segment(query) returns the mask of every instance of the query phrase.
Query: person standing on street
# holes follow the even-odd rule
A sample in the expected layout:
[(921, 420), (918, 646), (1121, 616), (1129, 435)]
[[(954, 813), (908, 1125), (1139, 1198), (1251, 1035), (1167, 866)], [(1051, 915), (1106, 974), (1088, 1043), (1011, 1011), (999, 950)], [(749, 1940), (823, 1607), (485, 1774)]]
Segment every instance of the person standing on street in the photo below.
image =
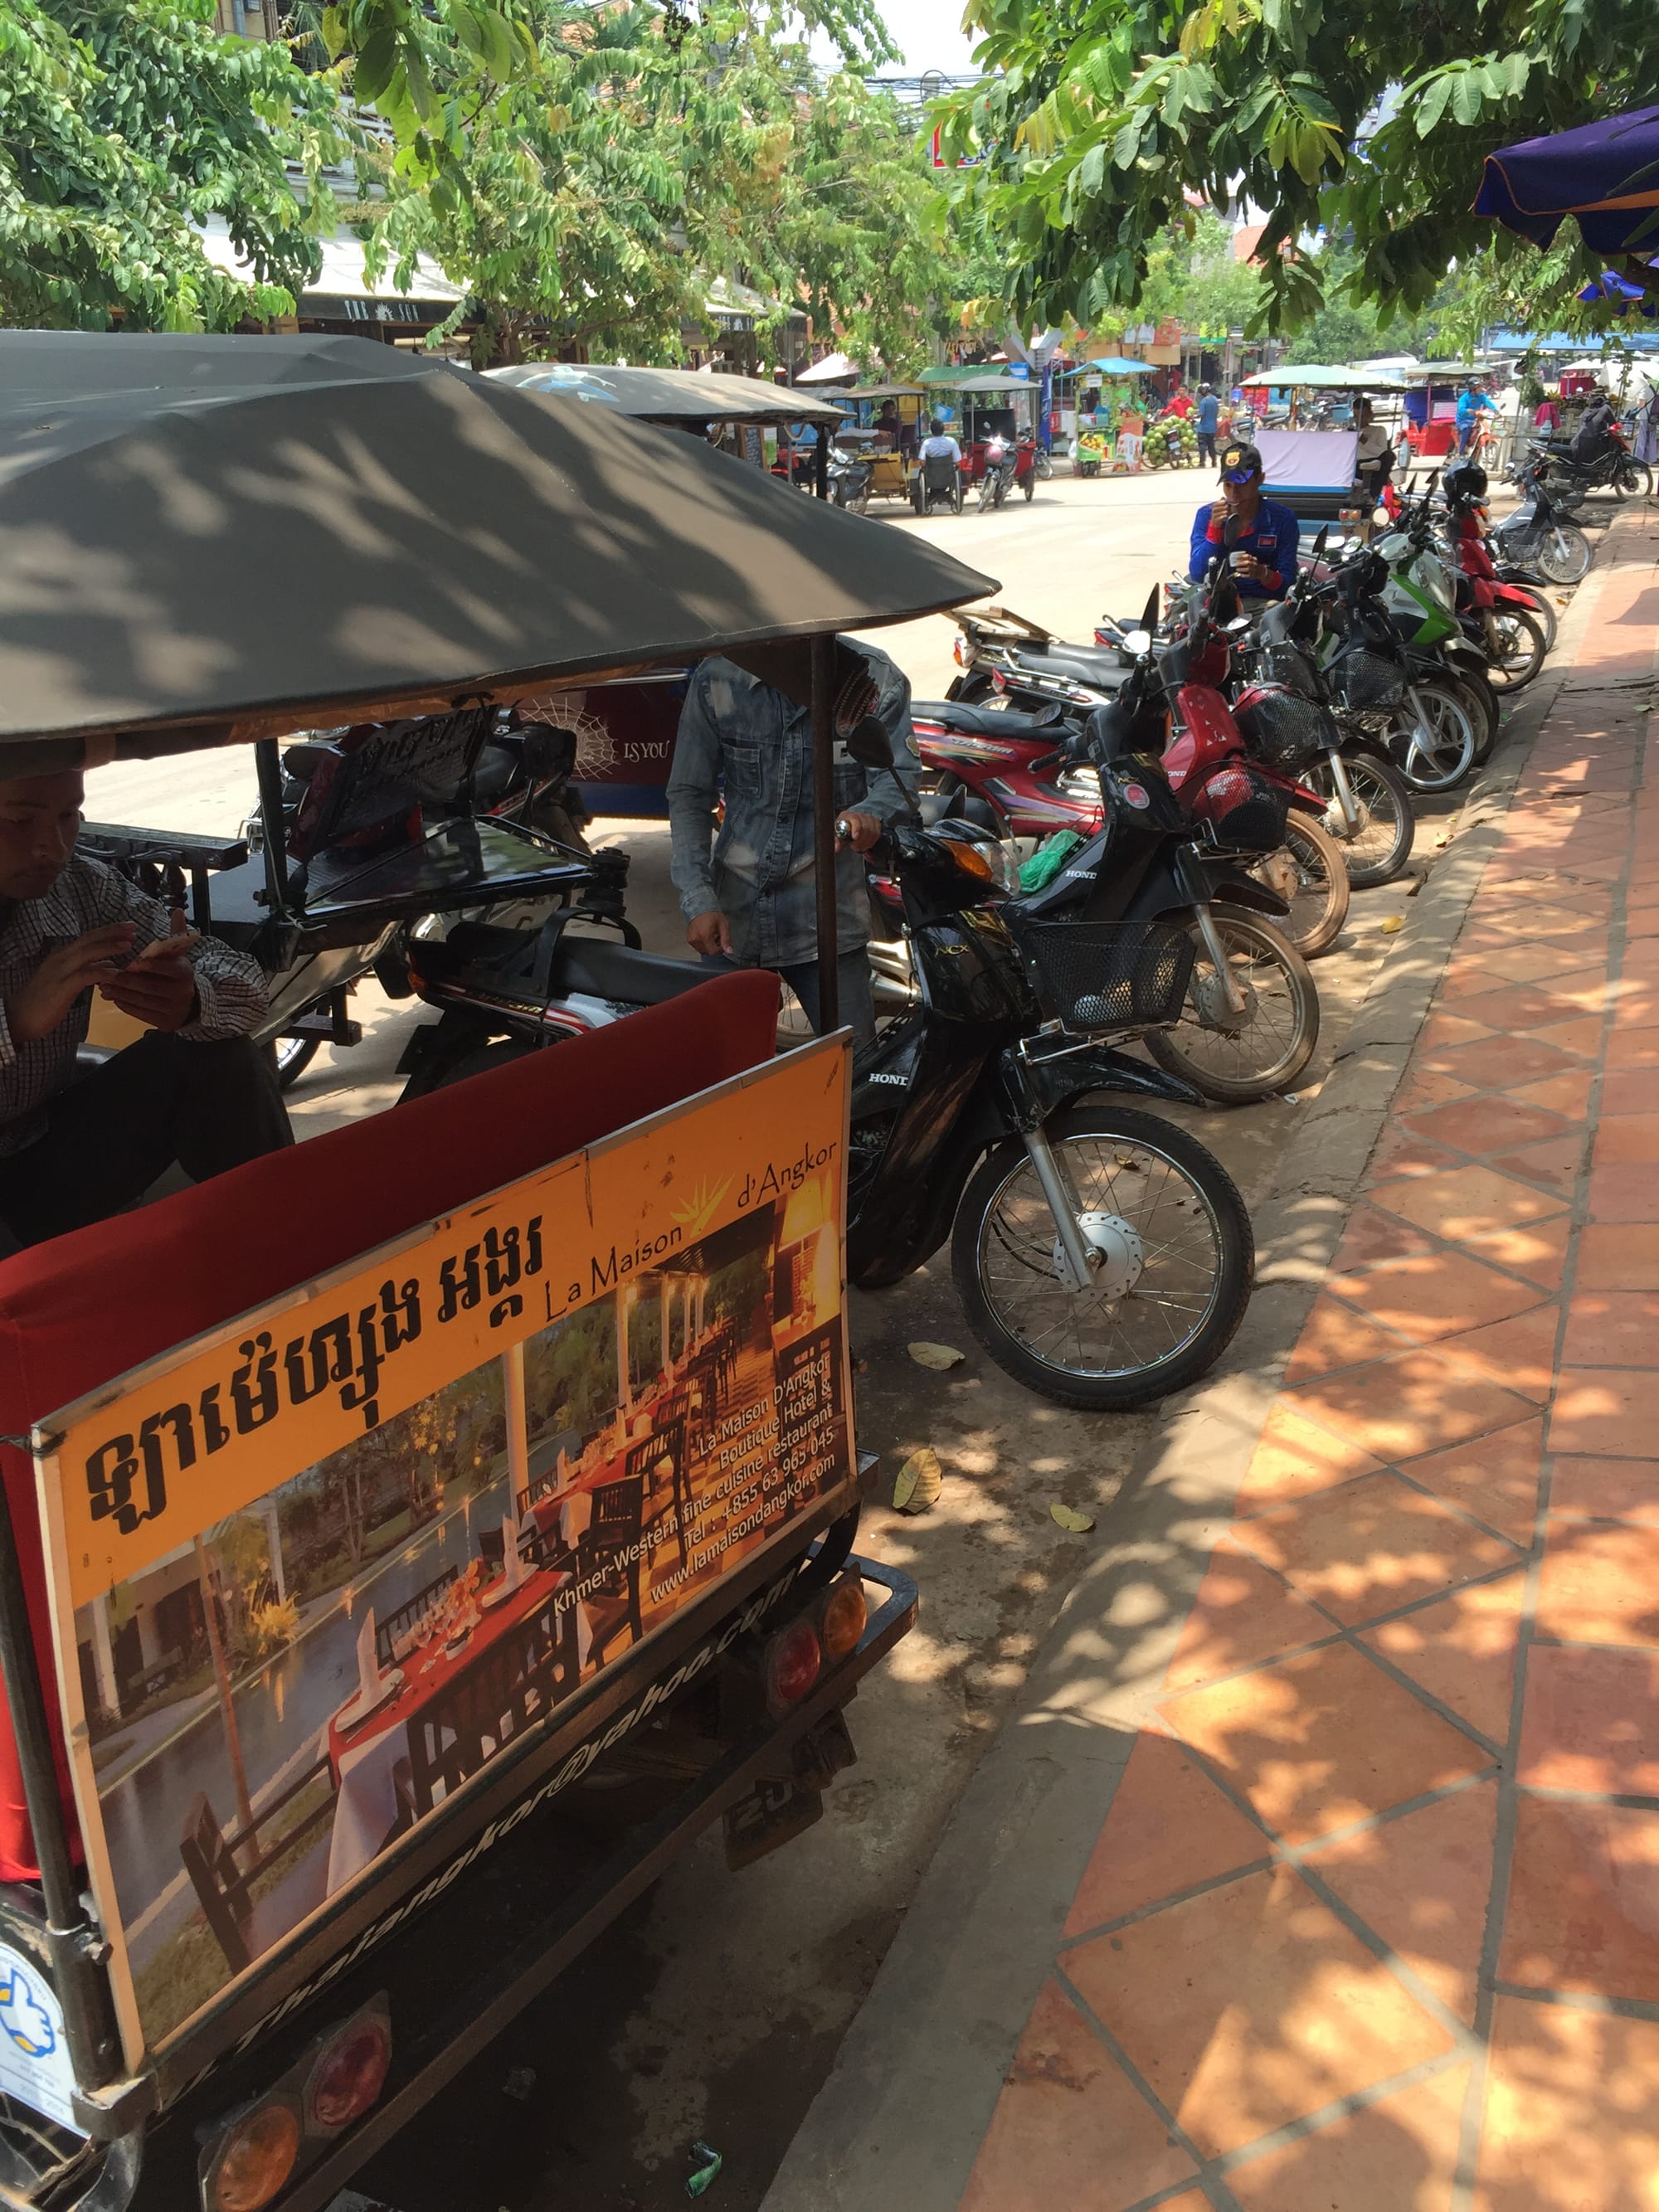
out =
[[(790, 985), (816, 1031), (820, 1028), (816, 912), (812, 748), (810, 709), (721, 656), (711, 656), (693, 670), (666, 790), (672, 837), (671, 872), (688, 925), (687, 941), (709, 967), (768, 967)], [(912, 742), (908, 682), (890, 658), (876, 647), (839, 640), (835, 793), (837, 817), (848, 825), (836, 864), (839, 1006), (857, 1047), (874, 1041), (874, 1006), (867, 957), (869, 903), (863, 856), (890, 821), (913, 805), (921, 769)], [(893, 750), (894, 769), (867, 769), (849, 757), (843, 739), (870, 714), (884, 725)]]
[[(271, 1063), (249, 1035), (267, 1010), (264, 975), (253, 960), (186, 927), (185, 916), (145, 896), (112, 869), (76, 854), (83, 790), (78, 771), (0, 781), (0, 1256), (104, 1218), (130, 1206), (175, 1162), (198, 1182), (293, 1141)], [(100, 1065), (83, 1072), (77, 1063), (95, 993), (145, 1026), (147, 1033)]]
[(1200, 465), (1214, 465), (1216, 462), (1216, 442), (1221, 404), (1212, 388), (1206, 385), (1202, 387), (1197, 406), (1195, 420), (1199, 459)]
[[(1188, 575), (1194, 581), (1203, 580), (1218, 555), (1228, 554), (1234, 580), (1242, 599), (1257, 600), (1282, 598), (1297, 575), (1300, 530), (1297, 517), (1288, 507), (1263, 498), (1264, 466), (1256, 447), (1229, 445), (1221, 454), (1222, 498), (1198, 508), (1191, 534)], [(1226, 525), (1236, 519), (1239, 526), (1231, 549), (1225, 544)]]

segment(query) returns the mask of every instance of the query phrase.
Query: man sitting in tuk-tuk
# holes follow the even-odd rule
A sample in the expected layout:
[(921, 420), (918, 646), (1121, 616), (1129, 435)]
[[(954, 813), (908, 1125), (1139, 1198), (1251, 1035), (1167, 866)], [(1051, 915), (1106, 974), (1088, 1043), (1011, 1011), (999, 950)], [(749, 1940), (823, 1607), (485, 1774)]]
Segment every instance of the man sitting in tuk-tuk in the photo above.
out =
[[(248, 1036), (267, 1007), (264, 975), (255, 962), (186, 928), (185, 917), (144, 895), (111, 868), (74, 854), (83, 793), (79, 773), (64, 772), (0, 782), (0, 1255), (105, 1218), (131, 1204), (174, 1162), (198, 1182), (293, 1141), (268, 1056)], [(145, 1036), (97, 1067), (82, 1072), (78, 1061), (94, 992), (148, 1028)]]
[[(666, 793), (672, 830), (672, 873), (688, 924), (687, 941), (710, 966), (770, 968), (792, 987), (814, 1030), (819, 1028), (811, 718), (809, 709), (721, 656), (710, 656), (695, 668), (682, 713)], [(908, 681), (889, 657), (875, 647), (841, 640), (835, 778), (837, 818), (848, 826), (836, 865), (839, 1015), (860, 1045), (874, 1040), (874, 1005), (867, 956), (869, 901), (862, 854), (875, 844), (887, 822), (913, 804), (921, 769), (911, 737)], [(867, 714), (874, 714), (888, 731), (897, 771), (866, 769), (850, 757), (842, 738)], [(723, 797), (723, 813), (715, 836), (715, 810)]]

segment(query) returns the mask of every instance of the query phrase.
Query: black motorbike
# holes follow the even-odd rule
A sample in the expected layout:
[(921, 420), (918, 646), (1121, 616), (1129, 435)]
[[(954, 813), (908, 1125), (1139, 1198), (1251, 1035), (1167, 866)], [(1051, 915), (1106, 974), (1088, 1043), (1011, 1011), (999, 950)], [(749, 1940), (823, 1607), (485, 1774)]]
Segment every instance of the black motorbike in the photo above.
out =
[(1528, 462), (1512, 474), (1522, 494), (1515, 509), (1491, 529), (1490, 540), (1495, 561), (1499, 556), (1527, 565), (1552, 584), (1564, 588), (1577, 585), (1589, 571), (1593, 553), (1588, 538), (1572, 520), (1565, 506), (1557, 501), (1546, 482), (1544, 471), (1536, 462)]

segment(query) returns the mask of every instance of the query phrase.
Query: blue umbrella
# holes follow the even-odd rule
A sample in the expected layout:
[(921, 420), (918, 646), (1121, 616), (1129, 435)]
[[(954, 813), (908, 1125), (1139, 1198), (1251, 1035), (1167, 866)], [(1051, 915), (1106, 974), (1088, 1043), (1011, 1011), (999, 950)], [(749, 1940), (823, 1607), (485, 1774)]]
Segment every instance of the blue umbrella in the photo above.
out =
[(1582, 288), (1577, 296), (1586, 304), (1612, 302), (1614, 313), (1623, 316), (1628, 313), (1632, 304), (1639, 303), (1639, 312), (1650, 318), (1659, 314), (1659, 301), (1649, 296), (1643, 287), (1611, 270), (1603, 270), (1600, 276)]
[(1659, 105), (1502, 149), (1487, 158), (1473, 211), (1488, 216), (1541, 247), (1550, 246), (1564, 218), (1575, 216), (1585, 241), (1594, 251), (1613, 255), (1651, 249), (1659, 237)]

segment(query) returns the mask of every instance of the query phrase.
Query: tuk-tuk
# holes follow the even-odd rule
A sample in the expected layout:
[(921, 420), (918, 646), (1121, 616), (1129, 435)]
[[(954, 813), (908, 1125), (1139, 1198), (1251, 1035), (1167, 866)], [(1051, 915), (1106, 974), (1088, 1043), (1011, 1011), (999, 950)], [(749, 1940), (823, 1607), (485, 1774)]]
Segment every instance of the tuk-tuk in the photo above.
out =
[[(823, 1039), (776, 1060), (775, 979), (731, 974), (633, 1018), (0, 1261), (0, 2201), (21, 2212), (315, 2212), (711, 1822), (739, 1866), (807, 1826), (852, 1749), (842, 1709), (915, 1617), (908, 1577), (852, 1550), (871, 1468), (857, 1450), (842, 1303), (848, 1069), (828, 957)], [(246, 744), (269, 787), (283, 737), (326, 721), (396, 725), (721, 649), (811, 701), (819, 846), (819, 942), (834, 951), (834, 636), (978, 597), (987, 580), (904, 535), (876, 531), (646, 424), (619, 442), (601, 419), (448, 370), (370, 380), (334, 343), (307, 383), (306, 342), (87, 336), (42, 346), (51, 395), (11, 386), (0, 413), (0, 773), (27, 775)], [(276, 935), (307, 912), (307, 885), (276, 837), (258, 857)], [(412, 849), (453, 887), (468, 862), (453, 828)], [(147, 860), (181, 866), (156, 832)]]
[(832, 401), (805, 392), (728, 374), (595, 364), (533, 363), (485, 371), (485, 374), (517, 390), (568, 398), (703, 437), (742, 458), (765, 465), (764, 433), (770, 429), (776, 441), (772, 471), (791, 483), (829, 497), (829, 448), (843, 418), (843, 409)]
[(924, 372), (929, 407), (939, 412), (962, 448), (962, 479), (965, 488), (979, 483), (985, 472), (987, 441), (994, 435), (1013, 438), (1016, 444), (1015, 483), (1028, 501), (1034, 495), (1037, 461), (1040, 385), (1035, 378), (1016, 378), (1006, 369), (938, 369)]
[(912, 500), (918, 447), (925, 432), (925, 392), (919, 386), (898, 382), (850, 388), (844, 395), (845, 403), (856, 412), (856, 419), (844, 422), (835, 434), (831, 471), (839, 477), (841, 501), (863, 513), (872, 498)]

